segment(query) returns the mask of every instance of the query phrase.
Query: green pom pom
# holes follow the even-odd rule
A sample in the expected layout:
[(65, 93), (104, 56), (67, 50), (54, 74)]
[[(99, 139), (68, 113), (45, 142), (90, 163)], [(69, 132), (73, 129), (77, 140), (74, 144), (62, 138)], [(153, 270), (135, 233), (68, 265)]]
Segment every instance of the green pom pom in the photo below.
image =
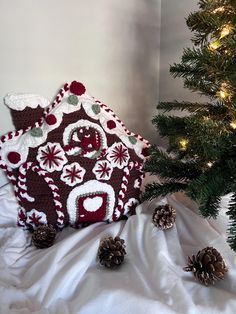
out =
[(95, 114), (99, 114), (100, 112), (100, 106), (96, 104), (94, 104), (93, 106), (92, 104), (92, 109)]
[(133, 143), (133, 145), (137, 143), (137, 139), (133, 136), (129, 136), (129, 140), (132, 145)]
[(70, 95), (68, 98), (68, 103), (72, 105), (77, 105), (78, 103), (78, 97), (75, 95)]
[(38, 128), (33, 128), (30, 132), (31, 136), (36, 137), (42, 137), (43, 136), (43, 132), (41, 128), (37, 127)]

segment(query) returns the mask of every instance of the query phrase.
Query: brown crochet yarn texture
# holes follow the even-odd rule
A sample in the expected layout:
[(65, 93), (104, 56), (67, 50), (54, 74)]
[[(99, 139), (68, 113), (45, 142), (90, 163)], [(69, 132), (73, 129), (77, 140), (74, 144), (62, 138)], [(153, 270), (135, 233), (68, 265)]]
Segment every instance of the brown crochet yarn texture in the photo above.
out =
[(12, 121), (14, 125), (17, 130), (26, 128), (31, 125), (32, 125), (38, 120), (42, 117), (43, 113), (43, 107), (42, 109), (39, 105), (36, 109), (33, 109), (29, 107), (26, 107), (23, 111), (19, 111), (11, 109), (10, 111), (12, 119)]
[(18, 217), (18, 225), (30, 229), (36, 229), (41, 225), (51, 225), (60, 229), (69, 224), (74, 227), (78, 227), (82, 224), (104, 221), (110, 222), (118, 220), (135, 213), (135, 208), (139, 202), (140, 187), (143, 177), (142, 167), (145, 160), (149, 143), (140, 136), (130, 132), (113, 112), (110, 108), (88, 95), (83, 84), (74, 81), (65, 84), (56, 97), (53, 103), (44, 109), (43, 117), (41, 117), (43, 109), (39, 107), (35, 109), (26, 108), (22, 111), (11, 110), (14, 123), (22, 128), (29, 126), (27, 130), (21, 130), (9, 133), (2, 137), (0, 144), (0, 166), (4, 169), (15, 188), (15, 193), (20, 205)]

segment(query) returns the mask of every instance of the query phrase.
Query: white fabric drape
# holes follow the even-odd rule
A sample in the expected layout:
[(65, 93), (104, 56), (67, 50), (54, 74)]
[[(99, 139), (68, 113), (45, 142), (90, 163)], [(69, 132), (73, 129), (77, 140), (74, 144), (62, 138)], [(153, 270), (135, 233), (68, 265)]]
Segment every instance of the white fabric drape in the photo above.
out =
[[(39, 250), (31, 246), (29, 233), (15, 226), (17, 207), (10, 185), (0, 188), (0, 314), (14, 313), (19, 314), (45, 313), (56, 314), (86, 314), (101, 313), (105, 314), (186, 313), (215, 313), (236, 313), (236, 254), (231, 250), (226, 242), (226, 232), (228, 220), (225, 213), (228, 197), (223, 200), (221, 214), (217, 220), (205, 220), (199, 216), (196, 210), (196, 205), (180, 193), (168, 198), (168, 202), (177, 209), (177, 218), (175, 226), (170, 230), (162, 231), (155, 228), (151, 222), (152, 212), (155, 206), (167, 200), (147, 202), (137, 207), (137, 214), (126, 221), (109, 224), (97, 223), (81, 230), (76, 230), (68, 228), (59, 233), (53, 247), (43, 250)], [(225, 279), (213, 286), (207, 288), (195, 281), (191, 273), (186, 273), (182, 269), (186, 262), (188, 256), (207, 246), (213, 246), (218, 249), (225, 259), (229, 269)], [(96, 256), (100, 240), (104, 237), (120, 235), (126, 242), (127, 255), (122, 266), (116, 270), (104, 269), (96, 263)]]

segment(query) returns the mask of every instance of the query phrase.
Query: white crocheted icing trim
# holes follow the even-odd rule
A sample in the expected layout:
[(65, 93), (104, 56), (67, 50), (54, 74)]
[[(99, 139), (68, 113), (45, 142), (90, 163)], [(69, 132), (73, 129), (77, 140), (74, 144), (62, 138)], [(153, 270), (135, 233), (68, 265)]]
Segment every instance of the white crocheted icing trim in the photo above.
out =
[(4, 101), (6, 105), (10, 108), (14, 110), (21, 111), (25, 109), (27, 107), (34, 109), (38, 107), (39, 105), (42, 109), (48, 106), (50, 102), (49, 101), (49, 100), (42, 96), (34, 94), (14, 93), (12, 94), (8, 94), (4, 97)]

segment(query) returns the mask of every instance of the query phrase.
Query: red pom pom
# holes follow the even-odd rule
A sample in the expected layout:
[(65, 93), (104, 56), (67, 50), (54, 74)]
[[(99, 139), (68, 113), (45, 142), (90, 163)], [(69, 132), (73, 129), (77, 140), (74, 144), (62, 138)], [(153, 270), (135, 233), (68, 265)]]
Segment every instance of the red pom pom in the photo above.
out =
[(112, 120), (108, 120), (110, 121), (107, 121), (107, 127), (110, 129), (114, 129), (116, 127), (116, 123)]
[(9, 161), (13, 164), (17, 164), (21, 159), (21, 157), (19, 153), (15, 152), (10, 152), (7, 157)]
[(83, 84), (76, 81), (73, 81), (70, 86), (70, 92), (78, 96), (79, 96), (85, 93), (86, 90), (84, 85)]
[(146, 147), (142, 149), (142, 154), (144, 157), (148, 157), (150, 154), (149, 149), (150, 148)]
[(47, 116), (45, 120), (47, 121), (45, 122), (49, 125), (53, 125), (56, 124), (57, 120), (55, 116), (52, 114), (51, 114)]

